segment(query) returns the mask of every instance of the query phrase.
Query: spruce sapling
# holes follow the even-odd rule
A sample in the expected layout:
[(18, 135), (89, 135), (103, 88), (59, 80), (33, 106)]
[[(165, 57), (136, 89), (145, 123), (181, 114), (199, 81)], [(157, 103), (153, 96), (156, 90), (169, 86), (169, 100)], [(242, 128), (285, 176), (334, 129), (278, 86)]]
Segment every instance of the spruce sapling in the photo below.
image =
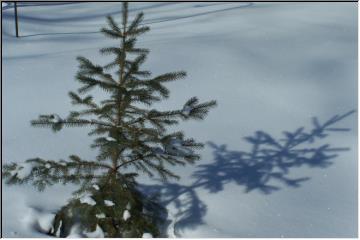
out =
[[(114, 60), (104, 66), (96, 64), (84, 57), (77, 57), (80, 67), (75, 79), (82, 85), (76, 92), (71, 91), (69, 95), (74, 105), (83, 106), (82, 110), (70, 112), (67, 117), (62, 117), (57, 114), (40, 115), (38, 119), (31, 122), (34, 127), (50, 127), (55, 133), (65, 127), (91, 127), (90, 136), (96, 136), (91, 147), (99, 150), (96, 159), (85, 160), (76, 155), (71, 155), (68, 160), (48, 160), (37, 158), (26, 160), (24, 164), (11, 163), (3, 166), (3, 175), (9, 184), (19, 184), (30, 182), (40, 190), (57, 183), (72, 183), (81, 186), (74, 194), (74, 198), (56, 214), (50, 234), (61, 237), (72, 236), (77, 228), (76, 236), (92, 236), (91, 232), (104, 237), (140, 237), (147, 234), (156, 237), (160, 234), (157, 224), (161, 218), (161, 207), (154, 201), (137, 190), (136, 176), (141, 173), (151, 177), (156, 175), (165, 180), (179, 177), (169, 169), (169, 165), (182, 165), (194, 163), (200, 157), (195, 150), (201, 148), (203, 144), (185, 136), (183, 132), (169, 132), (168, 128), (179, 123), (183, 120), (203, 120), (210, 108), (216, 105), (215, 101), (200, 103), (196, 97), (191, 98), (177, 110), (161, 111), (151, 108), (152, 105), (169, 97), (170, 93), (165, 83), (185, 78), (186, 73), (182, 71), (166, 73), (155, 77), (151, 77), (151, 72), (140, 68), (149, 53), (148, 49), (136, 47), (137, 38), (151, 29), (142, 24), (144, 16), (141, 12), (129, 23), (128, 5), (125, 1), (122, 6), (122, 17), (121, 24), (116, 23), (110, 15), (107, 19), (108, 27), (100, 30), (105, 36), (116, 40), (116, 46), (101, 48), (100, 54), (114, 56)], [(88, 93), (97, 88), (108, 93), (108, 100), (97, 101)]]

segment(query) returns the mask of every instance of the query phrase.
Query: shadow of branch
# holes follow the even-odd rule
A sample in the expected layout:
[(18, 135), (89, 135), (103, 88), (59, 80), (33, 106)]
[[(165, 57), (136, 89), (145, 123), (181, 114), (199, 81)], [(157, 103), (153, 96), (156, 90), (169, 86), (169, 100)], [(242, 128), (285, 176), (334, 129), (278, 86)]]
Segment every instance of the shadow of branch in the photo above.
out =
[(336, 148), (328, 144), (320, 143), (328, 137), (331, 132), (343, 132), (351, 130), (347, 128), (336, 128), (334, 125), (355, 112), (354, 110), (342, 115), (336, 115), (327, 121), (321, 124), (317, 118), (312, 119), (313, 128), (309, 131), (305, 131), (305, 127), (301, 127), (292, 132), (284, 131), (282, 139), (276, 139), (269, 134), (263, 131), (256, 131), (254, 135), (245, 137), (245, 141), (251, 145), (250, 151), (236, 151), (228, 150), (226, 145), (218, 145), (211, 141), (206, 144), (213, 150), (214, 162), (197, 166), (197, 170), (193, 174), (194, 182), (189, 186), (173, 183), (167, 183), (156, 185), (143, 185), (142, 188), (149, 194), (158, 194), (161, 198), (161, 204), (168, 207), (170, 204), (177, 210), (173, 217), (176, 219), (175, 231), (179, 231), (186, 228), (194, 228), (204, 223), (203, 218), (206, 214), (207, 208), (196, 193), (196, 189), (203, 189), (207, 190), (211, 193), (217, 193), (223, 190), (225, 185), (229, 183), (234, 183), (244, 187), (245, 192), (257, 190), (264, 194), (270, 194), (284, 187), (298, 188), (306, 181), (310, 179), (309, 177), (294, 178), (290, 178), (290, 169), (306, 166), (315, 168), (325, 168), (331, 165), (340, 152), (346, 151), (350, 148)]

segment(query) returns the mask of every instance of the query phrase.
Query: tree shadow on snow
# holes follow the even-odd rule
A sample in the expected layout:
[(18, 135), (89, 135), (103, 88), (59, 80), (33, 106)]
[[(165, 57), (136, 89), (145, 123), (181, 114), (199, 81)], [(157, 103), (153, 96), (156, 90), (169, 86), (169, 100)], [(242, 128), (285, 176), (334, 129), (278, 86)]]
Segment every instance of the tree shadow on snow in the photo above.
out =
[(301, 127), (292, 132), (284, 131), (282, 139), (276, 139), (269, 134), (263, 131), (256, 131), (253, 136), (245, 137), (245, 141), (251, 145), (250, 150), (246, 151), (239, 151), (229, 150), (226, 145), (219, 145), (213, 142), (208, 142), (208, 146), (213, 150), (214, 162), (197, 166), (195, 171), (192, 176), (194, 180), (192, 185), (187, 186), (176, 183), (167, 183), (155, 185), (142, 185), (141, 188), (144, 193), (152, 195), (159, 195), (161, 204), (168, 207), (171, 205), (170, 209), (175, 209), (175, 213), (171, 213), (175, 226), (172, 226), (175, 236), (180, 231), (186, 228), (195, 228), (199, 225), (203, 224), (203, 218), (207, 210), (206, 206), (199, 197), (196, 191), (198, 189), (202, 189), (206, 190), (210, 193), (217, 193), (223, 190), (225, 185), (229, 183), (234, 183), (243, 187), (245, 192), (258, 191), (264, 194), (270, 194), (284, 187), (288, 187), (297, 188), (310, 178), (306, 177), (294, 178), (289, 177), (291, 169), (306, 166), (315, 168), (325, 168), (331, 165), (340, 152), (349, 150), (349, 148), (334, 147), (323, 142), (331, 132), (341, 132), (348, 131), (351, 129), (334, 127), (334, 125), (343, 119), (354, 113), (356, 111), (351, 111), (343, 115), (337, 115), (325, 122), (321, 124), (317, 118), (313, 118), (313, 128), (309, 131), (305, 131), (305, 127)]

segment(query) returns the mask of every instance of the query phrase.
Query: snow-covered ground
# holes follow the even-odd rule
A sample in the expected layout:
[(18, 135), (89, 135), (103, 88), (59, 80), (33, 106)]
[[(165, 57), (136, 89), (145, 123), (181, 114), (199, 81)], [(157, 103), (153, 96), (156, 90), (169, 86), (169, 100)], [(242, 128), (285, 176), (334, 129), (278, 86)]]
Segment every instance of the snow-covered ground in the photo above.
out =
[[(283, 131), (293, 131), (303, 126), (311, 131), (311, 117), (317, 117), (322, 123), (335, 115), (357, 109), (357, 3), (131, 3), (130, 10), (145, 12), (145, 21), (153, 30), (140, 40), (139, 44), (152, 50), (146, 65), (155, 74), (182, 69), (187, 71), (188, 79), (169, 84), (172, 91), (170, 100), (159, 105), (162, 109), (179, 108), (189, 97), (197, 96), (202, 100), (216, 99), (218, 104), (205, 121), (184, 123), (182, 127), (188, 134), (203, 142), (208, 142), (197, 165), (174, 168), (182, 177), (181, 181), (164, 184), (145, 178), (140, 179), (145, 191), (160, 191), (168, 198), (164, 202), (169, 210), (169, 237), (357, 237), (357, 112), (333, 125), (352, 129), (347, 132), (333, 132), (319, 141), (305, 146), (309, 149), (317, 149), (319, 156), (311, 166), (304, 164), (304, 159), (297, 157), (299, 167), (283, 165), (290, 172), (279, 174), (279, 169), (257, 167), (250, 161), (244, 163), (244, 159), (255, 144), (243, 138), (254, 135), (256, 131), (266, 131), (272, 138), (279, 139)], [(76, 56), (83, 55), (101, 63), (105, 60), (97, 54), (100, 47), (114, 45), (114, 41), (104, 38), (98, 31), (104, 24), (106, 15), (120, 16), (121, 3), (29, 3), (18, 5), (20, 38), (14, 38), (13, 8), (3, 5), (2, 19), (3, 57), (2, 87), (3, 110), (2, 163), (19, 162), (37, 156), (50, 159), (62, 159), (74, 153), (91, 160), (95, 153), (88, 148), (91, 141), (87, 135), (87, 129), (66, 129), (56, 134), (47, 129), (31, 128), (29, 122), (41, 113), (54, 113), (65, 114), (72, 108), (66, 93), (78, 87), (74, 79), (77, 68)], [(56, 186), (38, 194), (31, 186), (3, 186), (3, 237), (48, 237), (33, 229), (46, 225), (46, 219), (67, 201), (75, 186)], [(320, 146), (328, 143), (333, 148), (345, 148), (335, 153), (339, 156), (324, 161), (333, 163), (329, 166), (323, 164)], [(297, 186), (283, 179), (303, 179)], [(265, 194), (264, 185), (279, 188)], [(103, 93), (97, 93), (98, 98), (104, 97)]]

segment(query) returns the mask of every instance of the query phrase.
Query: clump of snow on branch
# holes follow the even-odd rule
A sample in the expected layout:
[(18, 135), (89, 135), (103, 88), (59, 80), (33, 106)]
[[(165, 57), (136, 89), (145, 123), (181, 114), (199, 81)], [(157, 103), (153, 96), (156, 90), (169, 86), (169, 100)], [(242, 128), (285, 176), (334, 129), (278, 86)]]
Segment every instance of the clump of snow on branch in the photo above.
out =
[(102, 219), (106, 217), (104, 213), (102, 213), (94, 215), (97, 217), (95, 218)]
[(126, 206), (126, 209), (129, 210), (131, 209), (131, 203), (129, 201)]
[(110, 142), (114, 142), (117, 140), (111, 137), (106, 137), (105, 139)]
[(59, 164), (62, 166), (66, 166), (67, 165), (66, 161), (62, 160), (58, 162), (60, 163)]
[(123, 214), (123, 220), (126, 221), (131, 217), (131, 215), (129, 211), (127, 210), (125, 210)]
[(92, 187), (96, 190), (98, 191), (100, 189), (98, 185), (94, 184)]
[(50, 121), (54, 123), (59, 123), (63, 121), (63, 119), (57, 114), (54, 114), (50, 115)]
[(104, 200), (105, 205), (110, 207), (116, 205), (110, 200)]
[(193, 109), (194, 108), (188, 105), (185, 105), (182, 110), (181, 112), (184, 116), (188, 117)]
[(11, 171), (11, 175), (13, 176), (17, 175), (15, 176), (19, 179), (23, 179), (30, 175), (30, 174), (32, 170), (32, 166), (29, 164), (18, 164), (15, 169)]
[(90, 195), (86, 195), (82, 197), (81, 196), (80, 201), (81, 203), (90, 205), (92, 206), (96, 205), (96, 202), (92, 199)]

